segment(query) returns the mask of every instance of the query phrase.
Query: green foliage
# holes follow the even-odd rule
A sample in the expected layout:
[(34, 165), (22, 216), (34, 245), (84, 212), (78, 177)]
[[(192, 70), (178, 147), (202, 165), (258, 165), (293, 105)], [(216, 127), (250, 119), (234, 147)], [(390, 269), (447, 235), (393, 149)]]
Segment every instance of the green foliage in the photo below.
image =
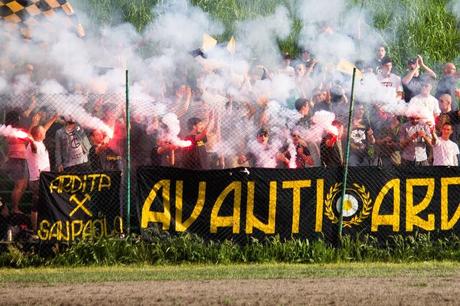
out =
[[(382, 32), (383, 43), (387, 45), (397, 67), (401, 70), (405, 69), (406, 60), (418, 54), (423, 56), (427, 64), (435, 67), (441, 63), (455, 60), (459, 55), (460, 35), (455, 17), (445, 8), (449, 0), (389, 0), (385, 1), (377, 0), (349, 0), (348, 7), (356, 7), (371, 13), (373, 25)], [(291, 12), (291, 17), (295, 16), (294, 8), (295, 0), (266, 0), (262, 1), (246, 0), (191, 0), (192, 4), (201, 8), (225, 26), (225, 32), (218, 38), (221, 42), (228, 40), (234, 32), (237, 22), (273, 13), (278, 5), (284, 5)], [(158, 4), (167, 3), (169, 0), (83, 0), (78, 3), (79, 8), (87, 12), (91, 20), (99, 24), (117, 24), (121, 22), (129, 22), (140, 32), (155, 18), (152, 9)], [(300, 21), (294, 18), (294, 24), (291, 34), (287, 39), (278, 42), (281, 51), (295, 55), (298, 51), (298, 36), (302, 26)]]
[(373, 15), (374, 26), (384, 32), (386, 40), (384, 43), (389, 47), (390, 53), (399, 67), (405, 67), (406, 59), (415, 57), (418, 54), (422, 55), (429, 65), (434, 65), (454, 60), (459, 56), (458, 47), (460, 44), (460, 33), (457, 27), (457, 22), (454, 16), (445, 8), (449, 0), (412, 0), (408, 1), (394, 0), (381, 1), (377, 0), (368, 0), (365, 6)]
[(169, 264), (192, 263), (220, 264), (237, 263), (326, 263), (349, 262), (410, 262), (440, 260), (460, 261), (460, 237), (453, 235), (449, 237), (435, 239), (429, 234), (421, 234), (417, 233), (412, 236), (395, 236), (385, 241), (380, 241), (376, 238), (367, 235), (353, 239), (348, 236), (344, 237), (340, 247), (333, 246), (322, 240), (313, 241), (298, 239), (285, 241), (277, 237), (268, 238), (263, 241), (252, 238), (242, 245), (229, 241), (218, 242), (212, 241), (205, 241), (196, 235), (188, 234), (173, 236), (161, 236), (155, 235), (145, 236), (131, 235), (124, 239), (114, 238), (108, 238), (92, 241), (80, 241), (59, 250), (54, 247), (54, 255), (48, 258), (41, 257), (37, 252), (24, 252), (15, 247), (11, 246), (4, 252), (0, 253), (0, 266), (21, 267), (41, 265), (62, 266), (108, 265), (127, 264)]
[(24, 251), (12, 244), (0, 251), (0, 267), (7, 267), (20, 268), (32, 266), (38, 266), (46, 263), (46, 259), (43, 258), (38, 254), (34, 252), (30, 252)]

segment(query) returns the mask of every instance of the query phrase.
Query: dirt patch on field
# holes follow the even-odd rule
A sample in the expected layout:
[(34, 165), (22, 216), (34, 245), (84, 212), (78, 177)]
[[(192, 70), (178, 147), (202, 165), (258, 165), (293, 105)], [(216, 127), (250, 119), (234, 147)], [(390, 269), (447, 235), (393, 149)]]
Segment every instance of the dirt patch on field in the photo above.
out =
[(423, 278), (411, 277), (377, 278), (338, 278), (243, 280), (181, 281), (118, 282), (55, 285), (33, 284), (0, 284), (0, 305), (174, 305), (317, 305), (459, 305), (460, 287), (460, 276), (453, 277), (437, 277)]

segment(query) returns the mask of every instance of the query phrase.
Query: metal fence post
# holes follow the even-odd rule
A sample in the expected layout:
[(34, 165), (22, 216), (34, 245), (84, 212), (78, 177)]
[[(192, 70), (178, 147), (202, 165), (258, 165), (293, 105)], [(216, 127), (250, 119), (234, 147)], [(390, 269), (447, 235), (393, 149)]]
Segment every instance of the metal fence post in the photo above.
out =
[(342, 238), (343, 224), (343, 206), (345, 201), (345, 197), (347, 185), (348, 173), (349, 162), (350, 144), (350, 139), (352, 120), (353, 113), (354, 97), (355, 80), (356, 72), (356, 67), (353, 68), (352, 81), (351, 96), (350, 100), (349, 113), (347, 130), (346, 147), (346, 151), (344, 164), (343, 181), (343, 186), (341, 194), (341, 199), (339, 207), (339, 227), (338, 231), (339, 241), (341, 242)]
[(127, 146), (126, 153), (126, 165), (125, 169), (126, 169), (125, 173), (126, 177), (126, 190), (127, 208), (126, 212), (127, 218), (127, 232), (130, 233), (131, 205), (131, 159), (130, 126), (130, 119), (129, 96), (129, 74), (127, 69), (126, 72), (126, 107), (125, 111), (126, 119), (126, 140), (127, 138), (126, 145)]

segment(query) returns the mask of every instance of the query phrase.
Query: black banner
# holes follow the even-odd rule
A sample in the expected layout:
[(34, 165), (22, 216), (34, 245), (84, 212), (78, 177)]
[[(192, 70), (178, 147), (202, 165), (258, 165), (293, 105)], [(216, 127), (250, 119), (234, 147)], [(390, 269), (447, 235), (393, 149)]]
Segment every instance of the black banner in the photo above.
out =
[(123, 232), (123, 220), (120, 208), (120, 186), (121, 172), (117, 171), (105, 172), (93, 173), (41, 173), (40, 180), (40, 199), (38, 205), (38, 235), (40, 240), (69, 241), (80, 239), (97, 238)]
[[(225, 170), (201, 171), (167, 168), (141, 167), (138, 172), (139, 198), (141, 214), (141, 230), (158, 225), (164, 230), (171, 232), (193, 232), (209, 239), (240, 239), (250, 236), (259, 238), (276, 234), (283, 238), (306, 238), (313, 239), (321, 237), (333, 241), (337, 238), (339, 218), (338, 203), (341, 197), (342, 182), (342, 169), (311, 168), (307, 169), (269, 169), (241, 168)], [(438, 235), (459, 233), (460, 201), (460, 171), (458, 167), (435, 167), (399, 168), (358, 167), (350, 169), (343, 211), (343, 234), (371, 234), (380, 237), (397, 234), (410, 234), (414, 232), (434, 232)]]

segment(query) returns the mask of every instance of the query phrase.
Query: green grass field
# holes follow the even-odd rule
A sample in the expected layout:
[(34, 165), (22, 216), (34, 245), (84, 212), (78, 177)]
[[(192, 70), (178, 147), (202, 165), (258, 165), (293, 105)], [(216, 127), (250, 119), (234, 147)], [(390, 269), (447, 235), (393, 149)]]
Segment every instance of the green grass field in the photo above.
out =
[(105, 267), (97, 266), (70, 268), (50, 268), (0, 269), (0, 283), (42, 283), (46, 284), (67, 283), (80, 283), (138, 281), (195, 280), (261, 279), (323, 278), (328, 277), (336, 278), (347, 277), (406, 277), (410, 276), (427, 277), (447, 277), (460, 273), (460, 262), (436, 262), (426, 262), (405, 264), (383, 263), (349, 263), (327, 264), (237, 264), (229, 265), (200, 265), (196, 264), (155, 266), (146, 265), (138, 266), (115, 266)]

